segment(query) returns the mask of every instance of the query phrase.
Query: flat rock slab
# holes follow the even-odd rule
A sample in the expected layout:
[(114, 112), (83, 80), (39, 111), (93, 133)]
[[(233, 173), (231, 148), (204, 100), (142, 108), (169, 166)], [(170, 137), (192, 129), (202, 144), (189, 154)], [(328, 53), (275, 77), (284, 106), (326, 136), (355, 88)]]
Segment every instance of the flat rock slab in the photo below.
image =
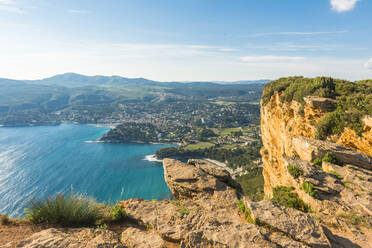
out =
[(192, 232), (187, 235), (184, 241), (182, 241), (180, 247), (183, 248), (206, 247), (215, 248), (243, 248), (250, 247), (254, 248), (273, 247), (280, 247), (268, 240), (260, 231), (259, 227), (252, 224), (242, 224), (240, 225), (232, 226), (224, 227), (226, 226), (207, 228), (203, 229)]
[(129, 228), (128, 228), (123, 232), (121, 236), (121, 240), (122, 244), (131, 248), (167, 248), (164, 241), (160, 236), (153, 232), (149, 231), (144, 231), (131, 227)]
[(372, 158), (364, 154), (342, 146), (334, 143), (303, 137), (293, 137), (292, 140), (292, 144), (296, 152), (301, 159), (310, 162), (317, 158), (321, 158), (328, 152), (332, 153), (337, 159), (339, 161), (344, 164), (351, 164), (365, 169), (372, 170)]
[(119, 243), (117, 236), (114, 232), (106, 230), (102, 230), (87, 228), (61, 230), (63, 229), (50, 228), (34, 234), (28, 238), (18, 243), (17, 248), (78, 248), (82, 247), (91, 248), (112, 248), (116, 247)]
[(246, 202), (246, 204), (250, 209), (252, 218), (258, 223), (267, 225), (288, 235), (294, 239), (312, 247), (332, 247), (324, 232), (322, 227), (318, 224), (314, 218), (309, 215), (295, 209), (289, 208), (285, 208), (269, 200), (265, 200), (260, 202)]
[[(181, 162), (173, 159), (163, 159), (164, 174), (165, 180), (172, 192), (174, 197), (179, 200), (186, 199), (195, 199), (205, 197), (211, 197), (215, 191), (222, 191), (226, 190), (229, 186), (225, 182), (229, 176), (228, 172), (224, 173), (220, 168), (215, 168), (214, 170), (209, 166), (205, 166), (203, 171), (199, 165), (187, 164)], [(219, 180), (222, 179), (223, 181)]]

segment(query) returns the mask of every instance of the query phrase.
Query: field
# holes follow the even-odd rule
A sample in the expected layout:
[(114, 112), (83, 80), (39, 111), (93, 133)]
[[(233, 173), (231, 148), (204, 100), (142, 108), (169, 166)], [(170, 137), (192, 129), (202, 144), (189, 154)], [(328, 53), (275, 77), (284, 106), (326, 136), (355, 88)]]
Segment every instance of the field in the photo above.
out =
[(186, 150), (191, 150), (204, 149), (209, 148), (214, 146), (214, 144), (209, 142), (201, 142), (194, 144), (190, 144), (185, 147)]

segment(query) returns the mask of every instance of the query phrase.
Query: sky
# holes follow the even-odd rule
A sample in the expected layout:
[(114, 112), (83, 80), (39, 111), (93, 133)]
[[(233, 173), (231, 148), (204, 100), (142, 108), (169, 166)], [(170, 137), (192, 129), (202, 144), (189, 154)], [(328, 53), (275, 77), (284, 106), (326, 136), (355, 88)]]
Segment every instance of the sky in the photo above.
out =
[(73, 72), (88, 75), (118, 75), (126, 77), (141, 77), (161, 81), (222, 81), (272, 79), (288, 76), (300, 75), (308, 77), (327, 76), (351, 80), (372, 78), (372, 0), (187, 0), (4, 0), (0, 0), (0, 77), (18, 79), (39, 79), (67, 72)]

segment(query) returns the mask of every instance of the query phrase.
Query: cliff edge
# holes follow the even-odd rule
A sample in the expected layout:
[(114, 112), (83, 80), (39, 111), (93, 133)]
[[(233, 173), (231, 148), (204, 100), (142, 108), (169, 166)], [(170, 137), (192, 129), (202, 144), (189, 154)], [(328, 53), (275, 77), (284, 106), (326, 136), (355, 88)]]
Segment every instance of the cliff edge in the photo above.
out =
[[(322, 78), (308, 79), (299, 77), (282, 79), (273, 82), (266, 86), (261, 104), (261, 127), (262, 139), (264, 147), (261, 151), (263, 161), (264, 189), (266, 199), (272, 199), (284, 186), (306, 203), (321, 223), (339, 235), (350, 237), (354, 240), (362, 241), (371, 236), (372, 216), (372, 120), (371, 113), (372, 85), (370, 81), (364, 82), (350, 82), (328, 78)], [(350, 93), (345, 95), (341, 92), (346, 88), (351, 88)], [(362, 95), (358, 92), (361, 87), (366, 93)], [(361, 103), (365, 105), (355, 106)]]

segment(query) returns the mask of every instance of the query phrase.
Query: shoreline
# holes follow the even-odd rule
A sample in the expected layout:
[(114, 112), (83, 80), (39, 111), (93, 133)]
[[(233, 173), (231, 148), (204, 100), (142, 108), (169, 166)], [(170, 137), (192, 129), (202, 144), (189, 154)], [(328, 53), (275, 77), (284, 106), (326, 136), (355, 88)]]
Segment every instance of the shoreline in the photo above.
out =
[(155, 154), (150, 154), (152, 155), (147, 155), (142, 159), (144, 160), (152, 162), (162, 162), (162, 160), (160, 160), (157, 158), (156, 158)]

